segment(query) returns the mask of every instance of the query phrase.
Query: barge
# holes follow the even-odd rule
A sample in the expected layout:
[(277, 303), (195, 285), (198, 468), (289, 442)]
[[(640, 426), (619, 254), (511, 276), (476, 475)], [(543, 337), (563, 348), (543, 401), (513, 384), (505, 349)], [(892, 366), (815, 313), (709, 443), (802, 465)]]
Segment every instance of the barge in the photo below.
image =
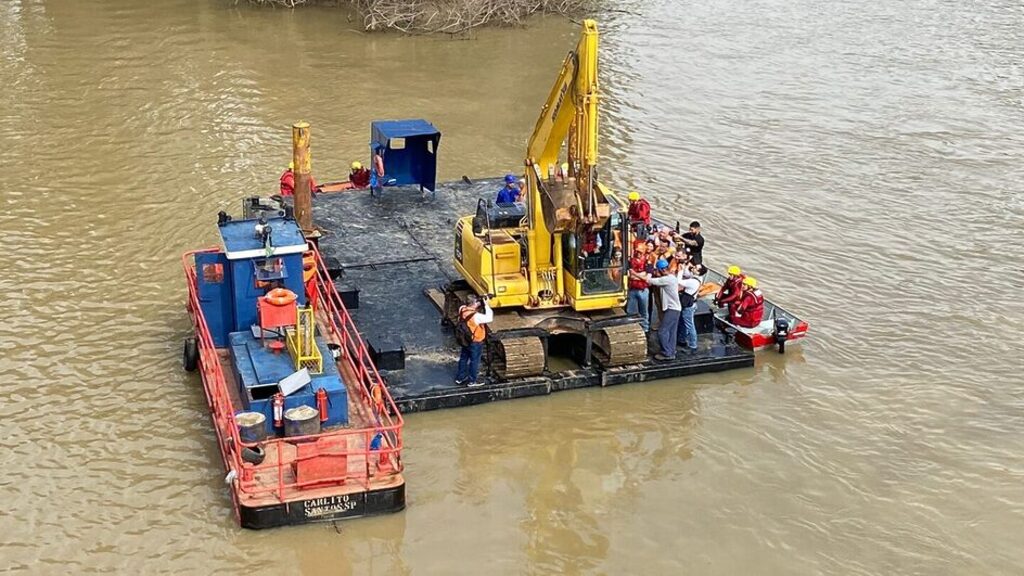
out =
[[(730, 325), (725, 312), (713, 305), (713, 291), (698, 300), (694, 319), (698, 334), (698, 352), (669, 362), (656, 362), (652, 357), (656, 344), (652, 336), (648, 342), (650, 355), (639, 363), (611, 367), (602, 363), (585, 336), (565, 334), (544, 337), (550, 361), (541, 375), (503, 380), (490, 366), (495, 354), (485, 351), (483, 364), (488, 376), (485, 385), (471, 388), (453, 382), (459, 351), (451, 327), (444, 320), (444, 287), (459, 284), (460, 276), (452, 263), (451, 228), (460, 216), (480, 198), (490, 197), (502, 184), (501, 177), (440, 182), (421, 193), (419, 184), (384, 188), (384, 195), (372, 196), (368, 190), (349, 190), (319, 194), (313, 200), (316, 222), (323, 235), (318, 244), (334, 275), (336, 287), (356, 323), (362, 328), (371, 354), (403, 414), (542, 395), (573, 389), (655, 381), (704, 373), (751, 368), (755, 363), (755, 351), (777, 346), (776, 318), (786, 318), (790, 329), (785, 341), (794, 344), (807, 335), (807, 322), (766, 298), (764, 320), (757, 333)], [(704, 282), (722, 284), (725, 276), (710, 269)]]
[(183, 351), (183, 367), (200, 373), (237, 521), (245, 528), (263, 528), (326, 521), (399, 511), (406, 505), (402, 458), (402, 415), (371, 360), (368, 348), (341, 300), (316, 245), (307, 241), (295, 221), (279, 213), (253, 212), (248, 202), (242, 219), (233, 220), (222, 212), (218, 224), (223, 246), (184, 254), (183, 263), (188, 291), (187, 307), (195, 334), (186, 339)]

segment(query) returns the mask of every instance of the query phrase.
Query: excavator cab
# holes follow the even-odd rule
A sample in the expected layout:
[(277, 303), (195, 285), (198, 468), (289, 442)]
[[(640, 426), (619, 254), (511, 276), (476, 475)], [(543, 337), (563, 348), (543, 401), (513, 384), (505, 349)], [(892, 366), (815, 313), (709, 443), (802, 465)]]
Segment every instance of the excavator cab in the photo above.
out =
[(581, 234), (562, 234), (562, 260), (566, 275), (567, 290), (572, 293), (576, 293), (574, 284), (579, 283), (579, 294), (584, 297), (622, 293), (628, 258), (621, 239), (628, 237), (627, 219), (621, 217), (618, 212), (613, 212), (601, 229), (586, 231)]

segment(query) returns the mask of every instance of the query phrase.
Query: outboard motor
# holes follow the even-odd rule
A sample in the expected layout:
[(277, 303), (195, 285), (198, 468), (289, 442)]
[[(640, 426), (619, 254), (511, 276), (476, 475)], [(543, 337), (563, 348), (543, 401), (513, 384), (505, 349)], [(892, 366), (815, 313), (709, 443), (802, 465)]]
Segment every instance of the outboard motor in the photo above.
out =
[(775, 322), (774, 338), (778, 348), (778, 352), (781, 354), (785, 352), (785, 346), (790, 330), (789, 321), (784, 318), (777, 318)]

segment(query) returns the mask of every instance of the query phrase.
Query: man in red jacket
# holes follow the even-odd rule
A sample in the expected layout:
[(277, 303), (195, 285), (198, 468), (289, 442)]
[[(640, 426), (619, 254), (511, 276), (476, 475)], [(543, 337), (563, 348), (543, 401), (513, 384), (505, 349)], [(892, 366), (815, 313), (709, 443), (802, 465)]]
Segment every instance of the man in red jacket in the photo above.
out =
[[(649, 313), (649, 290), (647, 280), (630, 274), (628, 283), (627, 304), (626, 310), (628, 314), (639, 314), (641, 326), (645, 333), (650, 330)], [(647, 252), (647, 243), (639, 239), (635, 244), (633, 253), (629, 263), (630, 271), (638, 273), (644, 273), (651, 272)]]
[(757, 287), (757, 280), (751, 277), (746, 277), (743, 281), (743, 293), (739, 304), (736, 308), (733, 318), (733, 323), (740, 327), (749, 328), (757, 327), (761, 322), (763, 318), (764, 300), (762, 293)]
[(733, 265), (728, 267), (728, 274), (729, 276), (715, 297), (714, 302), (719, 307), (724, 307), (728, 306), (729, 317), (731, 317), (742, 296), (743, 281), (745, 277), (738, 266)]
[(651, 208), (649, 203), (639, 195), (637, 191), (631, 191), (628, 196), (629, 201), (628, 214), (631, 228), (634, 232), (637, 238), (646, 238), (651, 222)]
[(349, 178), (353, 188), (364, 189), (369, 187), (370, 183), (370, 171), (362, 166), (361, 162), (355, 161), (351, 163), (351, 168)]
[[(280, 196), (293, 196), (294, 194), (295, 177), (294, 170), (294, 162), (290, 162), (287, 169), (282, 174), (280, 178)], [(310, 190), (311, 194), (315, 193), (317, 187), (312, 174), (309, 175)]]

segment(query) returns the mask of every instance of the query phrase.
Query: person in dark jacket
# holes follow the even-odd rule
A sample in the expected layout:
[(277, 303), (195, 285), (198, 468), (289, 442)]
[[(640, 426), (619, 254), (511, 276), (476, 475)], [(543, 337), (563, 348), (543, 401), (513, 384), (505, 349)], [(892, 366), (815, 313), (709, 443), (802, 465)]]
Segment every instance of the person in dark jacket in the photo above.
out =
[(701, 224), (697, 221), (692, 221), (689, 226), (689, 231), (680, 236), (683, 246), (690, 256), (690, 261), (697, 265), (702, 264), (702, 251), (704, 244), (704, 238), (701, 234)]

